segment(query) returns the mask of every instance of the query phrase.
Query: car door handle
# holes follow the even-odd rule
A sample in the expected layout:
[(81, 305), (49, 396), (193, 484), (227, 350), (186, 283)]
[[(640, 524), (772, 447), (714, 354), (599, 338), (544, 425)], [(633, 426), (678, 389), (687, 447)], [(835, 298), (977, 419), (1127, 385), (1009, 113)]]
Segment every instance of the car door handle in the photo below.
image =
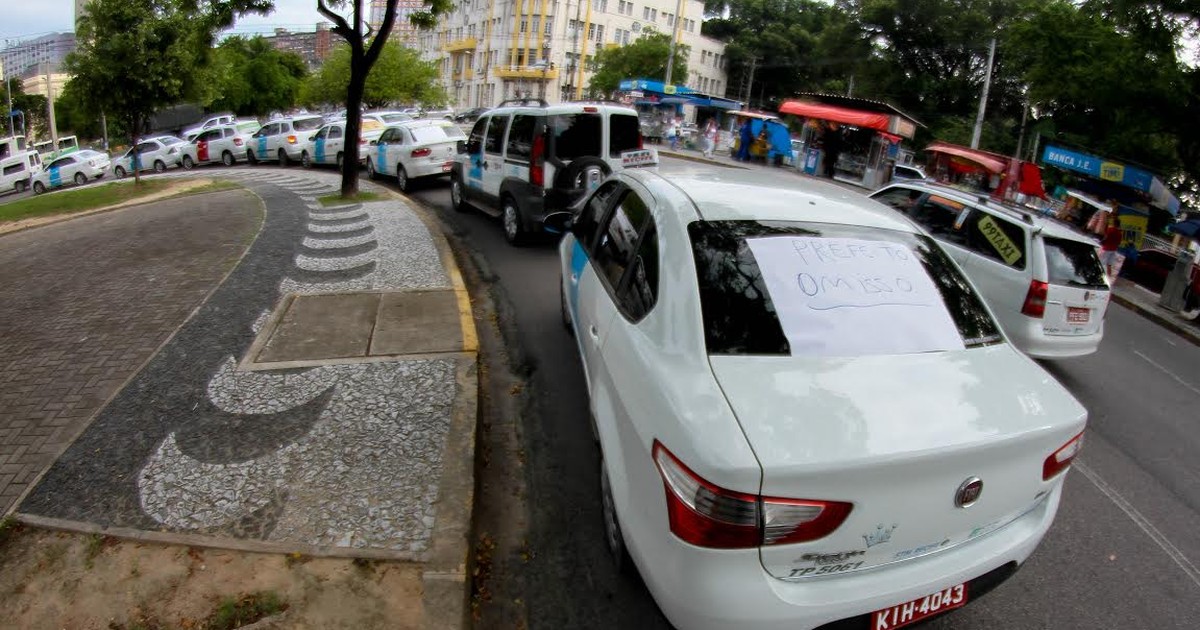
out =
[(570, 274), (570, 283), (573, 284), (577, 284), (579, 279), (578, 274), (574, 273)]
[(594, 342), (599, 342), (599, 335), (597, 330), (594, 325), (589, 327), (589, 334)]

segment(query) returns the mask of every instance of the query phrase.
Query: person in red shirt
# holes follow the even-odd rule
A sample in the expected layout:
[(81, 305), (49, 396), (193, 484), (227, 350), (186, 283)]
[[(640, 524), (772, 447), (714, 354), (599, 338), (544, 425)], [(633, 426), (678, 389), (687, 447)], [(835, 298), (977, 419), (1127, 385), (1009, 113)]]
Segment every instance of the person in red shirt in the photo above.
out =
[(1105, 232), (1101, 242), (1101, 258), (1107, 274), (1111, 277), (1118, 249), (1122, 240), (1122, 233), (1118, 224), (1118, 220), (1115, 212), (1110, 214)]

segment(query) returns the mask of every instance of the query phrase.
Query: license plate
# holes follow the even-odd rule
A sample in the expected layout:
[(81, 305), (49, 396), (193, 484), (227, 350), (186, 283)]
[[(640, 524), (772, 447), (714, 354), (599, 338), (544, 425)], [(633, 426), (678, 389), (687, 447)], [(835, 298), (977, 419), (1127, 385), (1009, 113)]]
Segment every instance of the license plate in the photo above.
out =
[(621, 153), (622, 166), (629, 167), (657, 164), (657, 153), (650, 150), (634, 150)]
[(960, 584), (929, 595), (873, 613), (870, 628), (874, 630), (889, 630), (906, 626), (938, 614), (961, 607), (967, 603), (967, 584)]
[(1090, 316), (1090, 309), (1073, 307), (1068, 307), (1067, 318), (1068, 323), (1081, 324), (1085, 324), (1089, 322)]

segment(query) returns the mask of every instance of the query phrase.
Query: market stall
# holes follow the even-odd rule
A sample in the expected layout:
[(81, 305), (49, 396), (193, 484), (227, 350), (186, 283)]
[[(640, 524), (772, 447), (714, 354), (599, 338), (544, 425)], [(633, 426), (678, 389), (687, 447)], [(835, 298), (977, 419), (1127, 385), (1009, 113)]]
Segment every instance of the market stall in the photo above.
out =
[(902, 139), (912, 139), (918, 122), (887, 103), (836, 95), (806, 94), (799, 99), (785, 101), (779, 108), (779, 113), (794, 115), (804, 119), (798, 150), (802, 158), (796, 166), (810, 175), (821, 175), (870, 189), (878, 188), (890, 179), (892, 167), (900, 156)]
[(940, 141), (935, 141), (925, 149), (929, 156), (926, 172), (930, 177), (941, 182), (968, 187), (989, 193), (993, 197), (1016, 203), (1025, 203), (1032, 198), (1042, 199), (1046, 197), (1039, 168), (1034, 164), (1005, 155)]
[(640, 78), (622, 80), (619, 84), (617, 100), (638, 110), (642, 125), (642, 135), (652, 142), (660, 141), (665, 135), (665, 126), (677, 118), (688, 124), (688, 129), (694, 130), (697, 125), (702, 126), (710, 118), (715, 118), (720, 123), (725, 123), (726, 112), (740, 109), (742, 103), (720, 97), (699, 92), (687, 86), (668, 85), (661, 81)]

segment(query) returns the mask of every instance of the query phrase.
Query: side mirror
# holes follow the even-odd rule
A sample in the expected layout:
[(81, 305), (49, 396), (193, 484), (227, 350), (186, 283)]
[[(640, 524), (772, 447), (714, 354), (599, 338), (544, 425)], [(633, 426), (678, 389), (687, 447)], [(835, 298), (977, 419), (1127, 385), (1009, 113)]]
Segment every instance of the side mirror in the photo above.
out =
[(456, 144), (456, 151), (459, 155), (467, 153), (466, 148), (466, 141), (458, 141)]
[(369, 145), (374, 146), (376, 146), (381, 143), (380, 142), (376, 140), (371, 140), (370, 142), (369, 140)]
[(546, 216), (543, 221), (543, 229), (547, 232), (553, 234), (563, 234), (569, 231), (574, 223), (574, 214), (571, 212), (555, 212)]
[(317, 139), (317, 135), (315, 134), (310, 136), (307, 138), (311, 141), (313, 141)]

